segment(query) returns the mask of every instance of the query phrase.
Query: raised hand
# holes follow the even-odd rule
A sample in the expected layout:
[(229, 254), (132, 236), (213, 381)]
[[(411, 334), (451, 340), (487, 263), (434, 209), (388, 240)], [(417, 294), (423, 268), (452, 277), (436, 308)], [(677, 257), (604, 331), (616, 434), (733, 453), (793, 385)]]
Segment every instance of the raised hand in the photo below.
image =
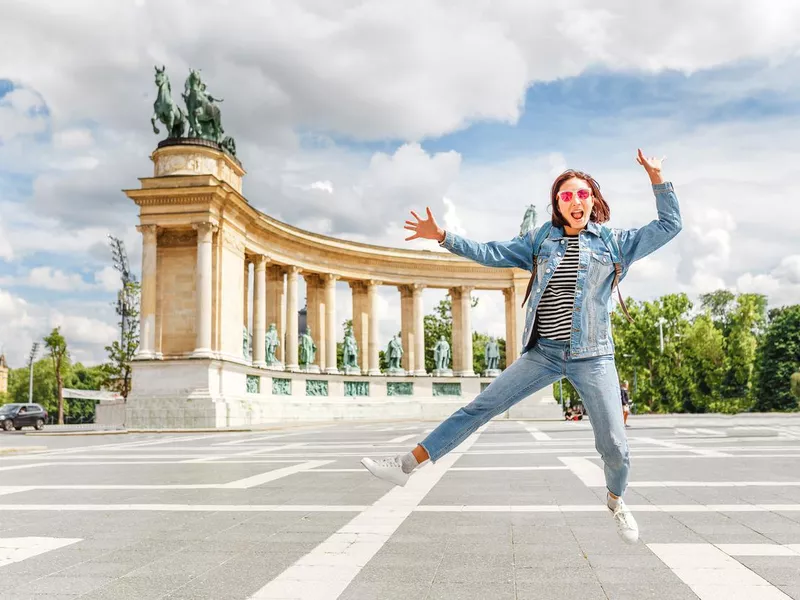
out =
[(404, 240), (409, 241), (419, 238), (440, 241), (444, 238), (445, 232), (438, 225), (429, 207), (426, 208), (427, 219), (421, 219), (416, 212), (411, 211), (411, 215), (417, 220), (415, 221), (406, 220), (404, 228), (415, 233)]
[(640, 149), (638, 149), (638, 154), (636, 158), (637, 162), (644, 167), (652, 183), (663, 183), (663, 179), (661, 173), (662, 167), (662, 163), (666, 160), (666, 156), (662, 157), (661, 159), (653, 157), (645, 157)]

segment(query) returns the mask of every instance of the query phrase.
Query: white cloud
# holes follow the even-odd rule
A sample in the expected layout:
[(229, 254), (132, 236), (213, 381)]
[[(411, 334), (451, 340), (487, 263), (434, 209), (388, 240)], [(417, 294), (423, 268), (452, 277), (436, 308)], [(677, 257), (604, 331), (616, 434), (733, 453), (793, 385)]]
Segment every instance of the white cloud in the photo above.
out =
[(56, 132), (53, 137), (53, 143), (55, 148), (60, 149), (80, 149), (92, 146), (94, 143), (94, 138), (90, 130), (83, 128), (73, 128)]
[(44, 131), (47, 125), (47, 121), (43, 113), (44, 103), (39, 95), (26, 88), (16, 88), (0, 97), (0, 145), (5, 144), (17, 136), (38, 133)]
[(115, 316), (110, 306), (103, 303), (71, 305), (54, 307), (52, 302), (41, 304), (31, 303), (7, 290), (0, 288), (0, 343), (3, 347), (11, 367), (16, 368), (24, 365), (33, 342), (39, 341), (55, 327), (62, 327), (61, 332), (65, 336), (73, 361), (82, 361), (89, 364), (103, 362), (106, 358), (104, 347), (112, 342), (118, 334), (115, 324)]
[(33, 287), (59, 291), (79, 291), (87, 289), (89, 286), (78, 273), (66, 273), (58, 269), (54, 269), (47, 266), (42, 266), (31, 269), (26, 279), (24, 279), (23, 284)]
[(800, 303), (800, 254), (786, 256), (770, 273), (747, 273), (740, 275), (736, 281), (736, 291), (743, 293), (758, 293), (768, 295), (772, 305), (788, 305)]

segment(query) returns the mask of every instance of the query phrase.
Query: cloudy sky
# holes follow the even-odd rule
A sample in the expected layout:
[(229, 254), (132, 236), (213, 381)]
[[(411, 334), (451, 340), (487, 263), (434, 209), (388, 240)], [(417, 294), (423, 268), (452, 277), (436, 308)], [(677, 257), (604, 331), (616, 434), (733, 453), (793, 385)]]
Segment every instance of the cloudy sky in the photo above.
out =
[[(480, 241), (513, 237), (528, 204), (534, 204), (543, 219), (552, 178), (569, 165), (595, 175), (612, 207), (612, 227), (636, 227), (656, 215), (649, 181), (634, 157), (638, 146), (648, 155), (666, 155), (665, 173), (675, 184), (684, 214), (684, 232), (671, 244), (631, 269), (622, 291), (640, 300), (682, 290), (692, 296), (721, 287), (769, 294), (771, 306), (800, 302), (800, 209), (795, 188), (800, 149), (800, 4), (794, 0), (677, 0), (648, 2), (569, 0), (557, 3), (534, 0), (298, 0), (247, 2), (168, 0), (5, 0), (0, 28), (4, 50), (0, 55), (0, 342), (13, 366), (21, 366), (32, 341), (60, 324), (76, 359), (91, 364), (104, 359), (103, 347), (117, 335), (113, 305), (119, 277), (111, 267), (106, 234), (122, 237), (138, 273), (141, 253), (135, 206), (120, 192), (153, 173), (148, 156), (158, 142), (149, 125), (155, 93), (153, 65), (165, 65), (177, 98), (189, 68), (201, 68), (211, 94), (223, 98), (222, 117), (248, 173), (243, 190), (252, 204), (278, 219), (319, 233), (392, 246), (404, 246), (402, 224), (409, 209), (429, 206), (445, 225)], [(472, 323), (481, 331), (503, 334), (502, 295), (480, 292)], [(382, 289), (383, 339), (399, 329), (399, 292)], [(343, 283), (338, 290), (339, 322), (349, 315), (349, 295)], [(429, 309), (445, 294), (427, 291), (424, 302)], [(416, 241), (413, 247), (434, 249), (435, 243)]]

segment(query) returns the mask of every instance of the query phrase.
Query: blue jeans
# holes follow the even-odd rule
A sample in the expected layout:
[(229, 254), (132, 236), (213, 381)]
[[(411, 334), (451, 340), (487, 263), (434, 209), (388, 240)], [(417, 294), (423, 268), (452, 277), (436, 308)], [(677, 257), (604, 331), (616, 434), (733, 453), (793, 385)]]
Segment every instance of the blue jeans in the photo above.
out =
[(569, 342), (539, 339), (533, 347), (514, 362), (469, 404), (457, 410), (428, 435), (420, 444), (434, 462), (460, 444), (478, 428), (531, 394), (565, 377), (569, 380), (579, 393), (590, 419), (595, 438), (595, 446), (603, 461), (607, 489), (620, 497), (626, 489), (630, 466), (629, 451), (624, 427), (619, 383), (613, 355), (576, 359), (568, 358)]

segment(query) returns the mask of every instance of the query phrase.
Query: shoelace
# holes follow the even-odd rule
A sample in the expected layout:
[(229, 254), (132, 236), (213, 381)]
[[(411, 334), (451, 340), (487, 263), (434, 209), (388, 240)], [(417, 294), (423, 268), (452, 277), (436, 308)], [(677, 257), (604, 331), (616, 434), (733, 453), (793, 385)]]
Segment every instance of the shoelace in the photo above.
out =
[(629, 529), (633, 529), (633, 526), (629, 518), (631, 515), (629, 511), (621, 505), (617, 509), (614, 513), (614, 517), (622, 523), (625, 527)]
[(386, 458), (377, 460), (376, 462), (379, 466), (384, 467), (392, 467), (401, 466), (401, 463), (394, 457)]

